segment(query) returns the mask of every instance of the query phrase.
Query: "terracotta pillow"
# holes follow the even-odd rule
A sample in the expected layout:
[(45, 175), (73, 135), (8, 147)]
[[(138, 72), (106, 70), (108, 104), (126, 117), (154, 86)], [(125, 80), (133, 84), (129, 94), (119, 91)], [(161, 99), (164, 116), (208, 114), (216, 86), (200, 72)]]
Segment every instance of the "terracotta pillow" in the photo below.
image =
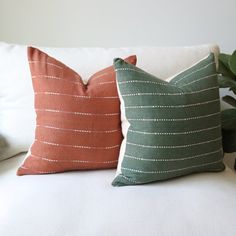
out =
[[(81, 77), (74, 71), (60, 62), (35, 48), (28, 47), (28, 57), (32, 78), (35, 97), (35, 109), (37, 117), (36, 123), (35, 140), (28, 153), (24, 162), (17, 172), (18, 175), (33, 174), (41, 174), (61, 172), (72, 170), (116, 168), (122, 137), (120, 119), (120, 102), (118, 97), (115, 79), (115, 72), (112, 66), (102, 70), (96, 73), (91, 77), (86, 85), (83, 82)], [(136, 56), (130, 56), (125, 60), (129, 63), (136, 64)]]

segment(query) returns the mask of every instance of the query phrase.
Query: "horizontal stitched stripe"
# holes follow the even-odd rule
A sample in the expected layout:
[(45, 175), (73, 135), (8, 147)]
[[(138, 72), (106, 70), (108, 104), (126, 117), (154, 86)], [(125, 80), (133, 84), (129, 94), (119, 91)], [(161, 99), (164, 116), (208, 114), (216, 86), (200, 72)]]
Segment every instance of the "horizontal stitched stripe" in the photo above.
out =
[[(126, 177), (122, 174), (119, 174), (119, 177), (121, 177), (128, 181), (128, 182), (136, 184), (143, 184), (148, 183), (146, 181), (142, 182), (137, 181)], [(216, 171), (220, 171), (223, 169), (213, 169)]]
[(163, 96), (180, 96), (194, 94), (205, 92), (207, 91), (219, 89), (219, 86), (215, 86), (213, 87), (200, 90), (187, 92), (171, 93), (160, 93), (156, 92), (152, 93), (140, 93), (126, 94), (122, 94), (122, 97), (139, 96), (154, 96), (158, 95)]
[(181, 135), (190, 134), (202, 132), (211, 130), (216, 129), (221, 127), (221, 125), (217, 125), (217, 126), (206, 128), (205, 129), (193, 130), (182, 132), (151, 132), (137, 131), (129, 129), (128, 131), (130, 132), (142, 134), (149, 135)]
[(112, 74), (114, 74), (114, 71), (110, 71), (112, 72), (108, 72), (104, 73), (94, 76), (91, 77), (91, 79), (97, 79), (102, 77), (105, 76)]
[(136, 184), (140, 184), (144, 182), (139, 182), (134, 180), (130, 178), (128, 178), (122, 174), (119, 174), (119, 176), (123, 178), (129, 182), (132, 183)]
[(56, 127), (52, 126), (42, 125), (37, 125), (37, 127), (39, 127), (51, 129), (66, 131), (74, 132), (87, 133), (112, 133), (120, 131), (120, 129), (108, 130), (103, 130), (99, 131), (93, 130), (89, 130), (73, 129), (69, 129)]
[(64, 144), (54, 143), (40, 140), (36, 139), (35, 140), (36, 142), (40, 142), (44, 144), (55, 146), (64, 147), (71, 147), (75, 148), (88, 149), (112, 149), (119, 148), (120, 146), (120, 144), (112, 146), (102, 147), (96, 147), (88, 146), (78, 145)]
[(192, 72), (184, 76), (180, 79), (174, 82), (176, 83), (173, 84), (177, 84), (178, 83), (189, 76), (198, 72), (210, 66), (211, 65), (215, 64), (215, 62), (212, 62), (208, 64), (199, 69), (195, 70)]
[(99, 164), (99, 163), (103, 164), (107, 164), (119, 162), (117, 160), (105, 161), (96, 161), (80, 160), (65, 160), (51, 159), (47, 158), (34, 155), (31, 154), (30, 157), (41, 159), (45, 161), (52, 162), (61, 162), (65, 163), (66, 162), (81, 163), (95, 163)]
[(212, 162), (210, 162), (198, 165), (195, 165), (191, 166), (182, 168), (170, 170), (156, 171), (144, 171), (136, 169), (129, 168), (123, 167), (120, 168), (123, 170), (127, 170), (133, 172), (140, 173), (151, 174), (168, 173), (181, 171), (191, 169), (202, 167), (215, 164), (222, 162), (222, 159)]
[(222, 137), (218, 137), (218, 138), (202, 142), (189, 144), (183, 145), (169, 145), (171, 146), (166, 145), (162, 145), (158, 146), (154, 145), (155, 146), (147, 145), (139, 144), (127, 142), (127, 145), (129, 145), (141, 147), (147, 148), (162, 149), (166, 149), (183, 148), (195, 146), (206, 144), (219, 141), (223, 138)]
[(195, 80), (185, 84), (180, 87), (184, 87), (194, 83), (196, 83), (205, 79), (208, 78), (218, 75), (216, 74), (211, 74), (213, 75), (206, 76)]
[(102, 96), (104, 97), (93, 96), (95, 97), (91, 96), (87, 96), (67, 94), (60, 93), (50, 92), (35, 92), (35, 95), (49, 95), (62, 96), (66, 96), (78, 98), (89, 99), (116, 99), (119, 97), (117, 96), (109, 96), (106, 97)]
[(101, 85), (106, 84), (112, 84), (117, 82), (114, 81), (109, 81), (105, 82), (100, 82), (97, 84)]
[(92, 116), (118, 116), (121, 114), (119, 113), (107, 113), (103, 114), (89, 113), (78, 112), (64, 111), (60, 110), (46, 109), (39, 109), (35, 108), (36, 111), (39, 112), (47, 112), (60, 113), (73, 114), (77, 115)]
[(207, 156), (218, 153), (223, 151), (221, 147), (219, 150), (218, 148), (218, 150), (206, 153), (192, 156), (190, 156), (183, 158), (166, 158), (168, 157), (164, 158), (142, 158), (134, 156), (129, 155), (125, 155), (125, 157), (132, 159), (143, 161), (158, 162), (166, 162), (183, 161), (193, 159), (201, 157)]
[(204, 102), (190, 104), (184, 105), (155, 105), (149, 106), (151, 105), (147, 106), (129, 106), (125, 107), (126, 109), (145, 108), (180, 108), (189, 107), (198, 106), (211, 103), (217, 102), (221, 101), (219, 99), (216, 99), (212, 100)]
[(47, 65), (56, 67), (60, 69), (62, 69), (64, 68), (53, 63), (46, 62), (40, 61), (29, 61), (30, 64), (35, 63), (46, 64)]
[(122, 84), (137, 83), (152, 84), (164, 85), (167, 86), (165, 85), (171, 86), (167, 83), (161, 82), (150, 81), (144, 80), (145, 81), (137, 80), (130, 80), (128, 81), (124, 81), (118, 82), (118, 84)]
[(126, 118), (130, 121), (152, 121), (156, 122), (163, 121), (185, 121), (199, 119), (205, 118), (218, 115), (222, 112), (215, 112), (217, 113), (212, 113), (208, 115), (197, 116), (193, 117), (183, 118), (169, 118), (171, 119), (162, 118), (158, 119), (160, 118), (151, 119), (147, 118), (148, 119), (144, 118), (140, 118), (136, 119), (130, 118)]
[(30, 170), (32, 174), (33, 173), (35, 172), (41, 174), (54, 174), (58, 172), (54, 171), (40, 171), (33, 169), (27, 168), (23, 166), (20, 167), (21, 169)]
[(73, 81), (61, 78), (61, 77), (52, 76), (44, 75), (35, 75), (31, 77), (33, 78), (31, 79), (37, 79), (41, 77), (51, 79), (53, 79), (65, 81), (70, 83), (77, 84), (84, 86), (85, 86), (82, 82), (78, 81)]
[(117, 71), (132, 71), (143, 74), (148, 75), (149, 75), (147, 72), (141, 71), (135, 69), (129, 68), (118, 68), (114, 70)]

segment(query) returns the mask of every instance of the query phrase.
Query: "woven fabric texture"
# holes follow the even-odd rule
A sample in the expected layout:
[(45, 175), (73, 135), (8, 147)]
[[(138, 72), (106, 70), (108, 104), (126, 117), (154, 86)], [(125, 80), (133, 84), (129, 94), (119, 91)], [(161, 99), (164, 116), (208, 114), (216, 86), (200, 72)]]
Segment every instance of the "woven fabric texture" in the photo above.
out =
[(125, 140), (125, 150), (124, 155), (120, 157), (117, 175), (113, 182), (114, 186), (139, 184), (162, 180), (189, 174), (196, 172), (213, 171), (220, 171), (224, 169), (222, 149), (220, 111), (219, 90), (217, 80), (216, 68), (213, 53), (192, 66), (192, 67), (177, 75), (168, 82), (159, 79), (132, 65), (130, 65), (121, 59), (116, 59), (114, 65), (116, 69), (118, 86), (123, 108), (123, 114), (129, 123), (128, 131)]
[[(35, 134), (35, 140), (28, 153), (26, 159), (23, 164), (18, 170), (17, 175), (32, 174), (42, 174), (84, 169), (93, 169), (116, 168), (122, 136), (120, 124), (120, 102), (118, 97), (115, 79), (115, 72), (112, 66), (102, 70), (96, 73), (91, 77), (86, 85), (83, 82), (81, 77), (74, 71), (62, 63), (35, 48), (28, 48), (28, 56), (35, 96), (35, 109), (37, 117), (37, 124)], [(136, 63), (136, 57), (132, 56), (126, 59), (131, 63)]]

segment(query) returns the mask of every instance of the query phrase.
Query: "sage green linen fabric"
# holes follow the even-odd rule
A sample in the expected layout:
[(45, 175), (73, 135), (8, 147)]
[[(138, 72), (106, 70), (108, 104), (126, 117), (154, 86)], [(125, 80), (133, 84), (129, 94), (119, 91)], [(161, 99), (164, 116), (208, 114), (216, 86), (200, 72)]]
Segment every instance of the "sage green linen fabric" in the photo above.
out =
[(136, 67), (125, 62), (121, 59), (114, 59), (114, 66), (116, 70), (117, 82), (121, 100), (123, 100), (124, 107), (121, 109), (130, 125), (127, 132), (124, 156), (120, 156), (120, 169), (112, 184), (118, 186), (140, 184), (161, 180), (164, 180), (197, 172), (203, 172), (210, 171), (214, 172), (224, 170), (222, 145), (219, 92), (214, 55), (210, 55), (188, 69), (174, 77), (170, 82), (166, 82), (151, 75)]

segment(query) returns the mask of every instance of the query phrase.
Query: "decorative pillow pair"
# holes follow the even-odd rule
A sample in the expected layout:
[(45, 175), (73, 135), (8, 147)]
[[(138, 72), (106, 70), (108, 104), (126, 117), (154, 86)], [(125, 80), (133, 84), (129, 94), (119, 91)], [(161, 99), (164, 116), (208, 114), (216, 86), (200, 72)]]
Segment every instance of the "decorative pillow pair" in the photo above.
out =
[[(27, 151), (34, 140), (36, 123), (36, 116), (34, 108), (34, 94), (28, 60), (27, 53), (27, 46), (24, 45), (10, 44), (0, 41), (0, 161), (14, 156), (19, 153)], [(187, 47), (133, 47), (111, 48), (94, 47), (64, 48), (40, 47), (40, 50), (57, 59), (76, 71), (78, 71), (86, 84), (89, 77), (95, 72), (112, 65), (112, 60), (116, 57), (120, 57), (125, 58), (130, 55), (137, 55), (139, 59), (139, 66), (149, 71), (153, 74), (160, 78), (166, 78), (181, 71), (202, 58), (209, 52), (214, 52), (217, 56), (219, 53), (219, 46), (210, 44), (212, 45), (199, 45)]]
[(129, 57), (126, 62), (121, 59), (116, 59), (114, 63), (117, 75), (117, 82), (121, 104), (121, 114), (124, 139), (120, 150), (121, 140), (119, 102), (115, 81), (115, 73), (112, 67), (106, 69), (97, 73), (91, 77), (87, 85), (84, 85), (79, 75), (61, 63), (36, 49), (29, 48), (29, 60), (35, 94), (35, 108), (37, 115), (37, 123), (35, 141), (30, 150), (24, 163), (18, 170), (18, 175), (31, 174), (52, 173), (70, 170), (108, 168), (116, 168), (119, 149), (120, 153), (117, 175), (112, 185), (116, 186), (146, 183), (171, 178), (196, 172), (223, 170), (221, 139), (219, 96), (214, 56), (210, 55), (195, 65), (171, 79), (169, 83), (159, 79), (141, 70), (134, 66), (136, 60), (135, 56)]

